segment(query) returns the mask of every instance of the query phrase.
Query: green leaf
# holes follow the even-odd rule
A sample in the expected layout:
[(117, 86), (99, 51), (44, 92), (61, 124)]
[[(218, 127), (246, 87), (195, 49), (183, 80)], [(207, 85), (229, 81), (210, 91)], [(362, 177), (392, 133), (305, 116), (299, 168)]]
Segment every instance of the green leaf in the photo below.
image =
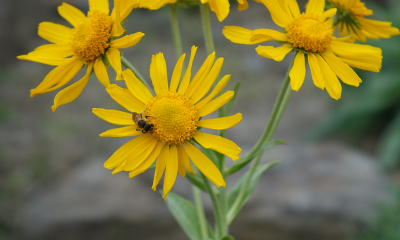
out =
[(278, 164), (281, 161), (275, 161), (267, 164), (262, 165), (258, 166), (250, 181), (246, 194), (242, 202), (237, 209), (235, 209), (231, 210), (232, 207), (242, 187), (249, 173), (250, 172), (247, 172), (237, 181), (235, 185), (230, 192), (228, 198), (228, 202), (229, 210), (228, 212), (234, 211), (234, 216), (238, 215), (237, 214), (248, 200), (255, 189), (262, 174), (262, 173)]
[(207, 192), (207, 191), (204, 185), (203, 181), (199, 175), (195, 175), (191, 173), (187, 172), (186, 171), (186, 176), (189, 181), (194, 185), (200, 189), (205, 192)]
[(388, 169), (392, 169), (400, 165), (400, 111), (395, 118), (386, 129), (381, 138), (378, 149), (378, 155), (384, 167)]
[(198, 221), (198, 218), (195, 206), (190, 202), (183, 198), (173, 193), (168, 193), (166, 200), (167, 206), (170, 211), (175, 219), (183, 230), (191, 240), (201, 240), (201, 234), (200, 225)]
[(261, 146), (259, 150), (250, 156), (245, 156), (235, 162), (235, 164), (226, 170), (225, 173), (226, 175), (230, 175), (240, 170), (244, 167), (250, 162), (257, 156), (267, 150), (277, 145), (283, 144), (287, 144), (287, 142), (283, 140), (281, 140), (277, 139), (279, 140), (273, 140), (268, 142)]
[(225, 236), (220, 239), (222, 240), (233, 240), (235, 239), (231, 236)]

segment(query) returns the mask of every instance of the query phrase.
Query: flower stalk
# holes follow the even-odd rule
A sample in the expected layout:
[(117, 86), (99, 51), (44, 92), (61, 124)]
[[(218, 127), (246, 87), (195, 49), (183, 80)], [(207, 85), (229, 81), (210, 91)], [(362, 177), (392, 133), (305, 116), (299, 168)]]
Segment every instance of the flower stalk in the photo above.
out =
[(177, 58), (179, 59), (179, 57), (183, 55), (183, 50), (181, 36), (180, 32), (178, 19), (177, 14), (176, 4), (169, 4), (170, 14), (171, 25), (173, 38), (174, 41)]
[(208, 54), (215, 52), (214, 44), (213, 40), (211, 27), (210, 20), (210, 11), (208, 3), (204, 4), (200, 4), (200, 8), (202, 25), (205, 42), (206, 47)]

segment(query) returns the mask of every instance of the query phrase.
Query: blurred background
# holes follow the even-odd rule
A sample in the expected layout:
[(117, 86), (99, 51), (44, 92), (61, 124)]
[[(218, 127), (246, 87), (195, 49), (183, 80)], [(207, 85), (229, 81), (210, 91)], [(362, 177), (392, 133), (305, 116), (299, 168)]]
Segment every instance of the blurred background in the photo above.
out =
[[(114, 127), (92, 114), (92, 108), (121, 109), (119, 105), (111, 99), (94, 75), (78, 99), (59, 108), (54, 114), (51, 109), (56, 91), (30, 98), (29, 90), (35, 88), (53, 67), (32, 62), (17, 60), (16, 56), (26, 54), (46, 42), (37, 35), (37, 27), (40, 22), (47, 21), (68, 25), (56, 12), (62, 0), (0, 0), (0, 7), (0, 153), (0, 240), (25, 239), (29, 240), (44, 239), (150, 239), (187, 239), (169, 212), (160, 194), (151, 190), (154, 169), (131, 180), (126, 172), (114, 175), (102, 165), (128, 138), (100, 138), (99, 133)], [(367, 40), (369, 44), (383, 49), (383, 65), (380, 74), (356, 70), (364, 82), (357, 89), (343, 84), (342, 100), (336, 101), (314, 86), (309, 71), (300, 92), (294, 92), (274, 138), (289, 141), (288, 145), (275, 147), (264, 154), (263, 162), (281, 160), (280, 164), (263, 175), (253, 195), (231, 226), (230, 231), (236, 239), (313, 240), (347, 239), (356, 240), (400, 240), (400, 101), (400, 36), (378, 41)], [(240, 81), (241, 87), (231, 112), (243, 112), (244, 120), (228, 132), (228, 137), (237, 143), (245, 154), (258, 139), (265, 126), (292, 56), (288, 56), (280, 63), (257, 56), (253, 46), (233, 44), (221, 34), (224, 25), (235, 25), (251, 29), (262, 28), (279, 29), (271, 20), (268, 10), (261, 4), (251, 1), (248, 10), (238, 12), (236, 1), (231, 1), (230, 14), (223, 23), (218, 22), (215, 13), (210, 13), (217, 56), (225, 59), (221, 74), (232, 74), (227, 90)], [(122, 51), (125, 57), (149, 80), (149, 68), (152, 54), (164, 52), (170, 76), (176, 61), (169, 20), (169, 6), (156, 11), (135, 9), (127, 19), (127, 33), (142, 32), (146, 35), (136, 46)], [(193, 68), (196, 72), (207, 56), (203, 39), (198, 5), (178, 9), (184, 51), (189, 54), (191, 45), (199, 46)], [(366, 5), (374, 11), (373, 19), (391, 21), (395, 27), (400, 27), (400, 1), (365, 0)], [(172, 191), (191, 200), (191, 187), (186, 179), (179, 177)], [(87, 0), (69, 0), (66, 2), (88, 12)], [(207, 218), (213, 222), (210, 200), (204, 194), (203, 199), (206, 206)], [(236, 181), (240, 173), (236, 173), (228, 181), (228, 189)], [(306, 1), (299, 1), (299, 5), (304, 8)], [(109, 69), (110, 79), (116, 75)], [(82, 70), (75, 79), (85, 75)]]

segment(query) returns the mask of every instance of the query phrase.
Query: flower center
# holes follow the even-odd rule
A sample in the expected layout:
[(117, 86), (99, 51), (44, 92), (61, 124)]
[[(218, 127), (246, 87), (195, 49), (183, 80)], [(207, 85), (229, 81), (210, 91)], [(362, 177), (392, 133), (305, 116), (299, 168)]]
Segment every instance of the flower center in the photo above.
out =
[(294, 47), (313, 52), (324, 52), (329, 46), (333, 32), (332, 28), (327, 24), (323, 21), (316, 15), (303, 13), (301, 16), (293, 20), (293, 22), (288, 25), (285, 30), (290, 43), (292, 43)]
[(72, 41), (72, 48), (74, 49), (74, 53), (87, 63), (94, 60), (101, 55), (105, 53), (105, 49), (109, 47), (109, 41), (111, 37), (111, 31), (113, 22), (111, 17), (104, 13), (97, 10), (89, 12), (87, 18), (78, 26), (74, 30)]
[(154, 128), (151, 133), (158, 139), (169, 144), (178, 144), (190, 139), (193, 137), (197, 129), (197, 112), (192, 102), (185, 97), (185, 96), (178, 93), (167, 92), (162, 94), (157, 95), (155, 99), (150, 102), (146, 105), (146, 110), (144, 114), (153, 117), (148, 117), (148, 121), (154, 124)]

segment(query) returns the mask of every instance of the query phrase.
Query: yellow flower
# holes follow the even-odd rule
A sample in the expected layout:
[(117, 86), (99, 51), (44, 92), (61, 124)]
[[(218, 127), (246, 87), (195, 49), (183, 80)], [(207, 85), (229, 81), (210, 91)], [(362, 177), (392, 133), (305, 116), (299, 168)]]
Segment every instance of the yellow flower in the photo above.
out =
[(369, 16), (373, 14), (372, 10), (368, 9), (364, 6), (364, 3), (359, 0), (329, 0), (330, 7), (337, 8), (338, 10), (337, 18), (335, 24), (338, 27), (340, 35), (345, 36), (349, 34), (353, 36), (357, 39), (362, 42), (366, 42), (366, 38), (374, 39), (385, 38), (390, 38), (391, 36), (400, 34), (399, 29), (391, 26), (391, 22), (379, 21), (364, 18), (364, 16)]
[(50, 44), (42, 45), (26, 55), (18, 56), (18, 59), (28, 60), (45, 64), (56, 66), (44, 79), (36, 88), (31, 90), (31, 97), (58, 89), (62, 87), (70, 81), (79, 71), (85, 65), (87, 66), (86, 75), (81, 79), (58, 93), (54, 99), (53, 112), (59, 106), (70, 102), (78, 97), (87, 83), (90, 75), (93, 70), (101, 83), (108, 88), (110, 84), (109, 79), (103, 59), (108, 59), (109, 64), (114, 68), (117, 74), (117, 78), (121, 78), (122, 69), (121, 66), (121, 55), (118, 49), (122, 49), (130, 47), (138, 43), (144, 34), (140, 32), (122, 37), (118, 39), (113, 39), (125, 34), (125, 29), (121, 26), (121, 22), (128, 16), (136, 3), (131, 0), (114, 0), (114, 8), (110, 15), (108, 0), (89, 0), (89, 11), (87, 17), (78, 9), (68, 4), (64, 3), (58, 7), (59, 14), (69, 22), (74, 28), (70, 28), (62, 25), (49, 22), (43, 22), (39, 24), (38, 35), (52, 43)]
[[(231, 75), (226, 75), (218, 82), (213, 90), (206, 96), (218, 76), (223, 63), (223, 58), (218, 58), (214, 64), (215, 53), (209, 55), (199, 70), (190, 82), (192, 64), (197, 48), (193, 46), (191, 52), (190, 62), (180, 84), (182, 68), (185, 54), (181, 56), (176, 65), (169, 86), (168, 83), (166, 62), (162, 53), (153, 55), (150, 67), (150, 74), (156, 95), (155, 98), (150, 92), (135, 76), (130, 70), (126, 70), (122, 73), (128, 89), (124, 89), (112, 84), (107, 90), (111, 97), (122, 106), (130, 112), (94, 108), (93, 113), (104, 120), (117, 125), (128, 125), (124, 127), (112, 129), (99, 135), (103, 137), (117, 137), (138, 136), (125, 144), (118, 150), (105, 162), (104, 166), (109, 169), (114, 169), (113, 174), (122, 171), (130, 171), (129, 176), (134, 177), (148, 169), (158, 156), (152, 189), (155, 190), (165, 169), (164, 186), (164, 199), (173, 186), (178, 171), (183, 178), (186, 171), (193, 173), (189, 158), (203, 174), (219, 187), (225, 186), (225, 182), (218, 169), (207, 156), (193, 145), (194, 141), (206, 148), (212, 149), (237, 161), (241, 149), (232, 141), (222, 137), (197, 131), (201, 128), (206, 128), (219, 130), (233, 127), (242, 120), (242, 115), (238, 113), (232, 116), (212, 119), (200, 119), (217, 110), (231, 99), (234, 95), (234, 91), (228, 91), (213, 99), (219, 94), (229, 81)], [(136, 114), (141, 114), (141, 118), (147, 119), (148, 128), (139, 128), (135, 123), (134, 119)]]
[(277, 48), (270, 46), (260, 46), (256, 48), (257, 53), (263, 57), (281, 61), (287, 54), (293, 50), (297, 52), (291, 69), (289, 74), (291, 82), (291, 86), (293, 90), (298, 91), (303, 83), (306, 71), (305, 64), (307, 59), (310, 67), (313, 81), (315, 85), (321, 89), (326, 89), (331, 97), (335, 99), (340, 99), (342, 88), (337, 76), (345, 83), (349, 85), (358, 87), (362, 81), (350, 66), (374, 72), (379, 72), (382, 60), (382, 53), (380, 48), (364, 45), (346, 42), (349, 38), (337, 38), (333, 36), (332, 21), (332, 16), (336, 14), (336, 9), (330, 9), (324, 12), (325, 1), (321, 0), (309, 0), (305, 13), (300, 13), (298, 5), (295, 0), (262, 0), (262, 3), (269, 9), (273, 21), (279, 26), (285, 29), (285, 33), (269, 29), (261, 29), (251, 30), (235, 26), (226, 26), (223, 31), (224, 36), (233, 42), (243, 44), (255, 44), (271, 40), (275, 40), (283, 45)]

